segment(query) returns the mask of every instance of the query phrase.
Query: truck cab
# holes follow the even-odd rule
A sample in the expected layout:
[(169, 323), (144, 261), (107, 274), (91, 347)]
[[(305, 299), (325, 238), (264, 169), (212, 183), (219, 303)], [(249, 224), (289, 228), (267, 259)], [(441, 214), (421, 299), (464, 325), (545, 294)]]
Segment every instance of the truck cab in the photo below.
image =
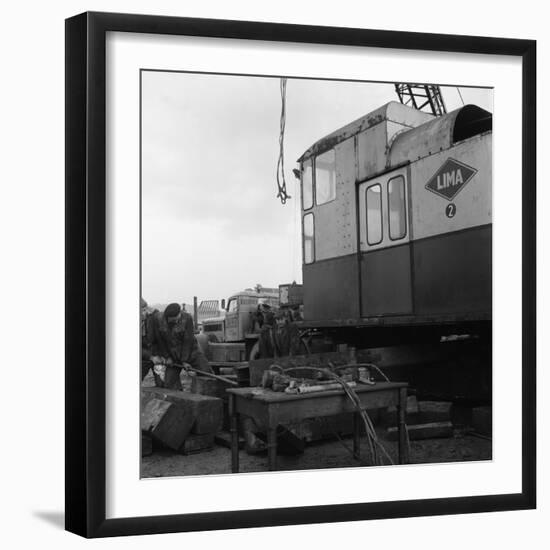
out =
[(227, 305), (221, 316), (203, 320), (202, 324), (204, 332), (209, 336), (210, 341), (215, 342), (243, 342), (248, 338), (254, 338), (254, 328), (251, 314), (256, 311), (259, 299), (265, 299), (270, 306), (274, 308), (279, 307), (279, 289), (259, 287), (258, 290), (252, 289), (247, 289), (230, 296), (227, 301)]

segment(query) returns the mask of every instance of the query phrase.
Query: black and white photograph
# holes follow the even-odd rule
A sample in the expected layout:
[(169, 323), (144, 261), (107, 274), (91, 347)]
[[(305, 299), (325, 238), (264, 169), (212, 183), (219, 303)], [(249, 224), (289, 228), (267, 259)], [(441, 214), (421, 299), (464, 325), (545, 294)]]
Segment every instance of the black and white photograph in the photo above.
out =
[(83, 550), (99, 543), (106, 549), (192, 549), (333, 550), (342, 546), (414, 550), (515, 550), (548, 539), (550, 484), (543, 482), (550, 451), (550, 406), (544, 392), (550, 383), (550, 347), (546, 347), (550, 224), (544, 153), (550, 148), (546, 91), (550, 82), (550, 37), (542, 4), (527, 0), (512, 9), (472, 0), (454, 4), (438, 2), (256, 2), (249, 0), (58, 2), (25, 1), (5, 4), (2, 51), (2, 327), (5, 382), (2, 397), (2, 547)]
[(140, 76), (141, 295), (135, 297), (141, 313), (141, 364), (134, 369), (140, 383), (141, 478), (219, 475), (242, 473), (488, 461), (492, 460), (493, 159), (493, 97), (493, 88), (428, 83), (363, 81), (141, 69)]

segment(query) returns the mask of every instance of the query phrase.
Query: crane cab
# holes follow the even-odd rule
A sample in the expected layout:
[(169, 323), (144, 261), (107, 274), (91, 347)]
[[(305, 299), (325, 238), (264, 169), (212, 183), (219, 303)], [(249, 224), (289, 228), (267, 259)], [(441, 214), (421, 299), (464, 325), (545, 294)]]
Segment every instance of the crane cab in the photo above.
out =
[(491, 319), (491, 185), (492, 115), (477, 106), (469, 105), (443, 116), (436, 117), (395, 102), (391, 102), (314, 143), (300, 158), (302, 199), (304, 314), (306, 321), (358, 324), (402, 324), (450, 322), (472, 319)]

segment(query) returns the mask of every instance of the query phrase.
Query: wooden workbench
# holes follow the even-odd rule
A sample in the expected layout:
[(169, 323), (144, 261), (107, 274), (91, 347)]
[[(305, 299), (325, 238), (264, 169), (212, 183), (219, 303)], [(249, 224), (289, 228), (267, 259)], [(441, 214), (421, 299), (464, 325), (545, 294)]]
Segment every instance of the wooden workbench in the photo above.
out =
[[(239, 469), (239, 453), (238, 436), (239, 416), (243, 415), (253, 418), (260, 429), (265, 429), (267, 433), (268, 464), (269, 470), (276, 470), (277, 444), (277, 425), (295, 423), (310, 418), (329, 416), (354, 411), (354, 453), (359, 457), (360, 431), (360, 417), (351, 401), (342, 390), (335, 390), (305, 394), (289, 394), (255, 387), (257, 388), (231, 388), (226, 390), (229, 396), (229, 412), (231, 419), (232, 472), (237, 473)], [(399, 382), (378, 382), (374, 385), (359, 385), (354, 388), (364, 409), (373, 409), (397, 405), (398, 413), (398, 455), (400, 464), (408, 463), (408, 450), (406, 442), (405, 416), (407, 393), (407, 384)]]

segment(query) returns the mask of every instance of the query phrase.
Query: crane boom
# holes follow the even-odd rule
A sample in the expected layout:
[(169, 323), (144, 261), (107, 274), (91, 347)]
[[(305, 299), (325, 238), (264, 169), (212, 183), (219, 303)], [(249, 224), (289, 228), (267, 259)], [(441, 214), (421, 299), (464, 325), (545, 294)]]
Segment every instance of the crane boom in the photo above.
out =
[(419, 110), (425, 110), (432, 113), (435, 116), (440, 116), (447, 113), (446, 107), (441, 92), (440, 86), (434, 85), (407, 83), (395, 83), (395, 89), (401, 103), (415, 108)]

